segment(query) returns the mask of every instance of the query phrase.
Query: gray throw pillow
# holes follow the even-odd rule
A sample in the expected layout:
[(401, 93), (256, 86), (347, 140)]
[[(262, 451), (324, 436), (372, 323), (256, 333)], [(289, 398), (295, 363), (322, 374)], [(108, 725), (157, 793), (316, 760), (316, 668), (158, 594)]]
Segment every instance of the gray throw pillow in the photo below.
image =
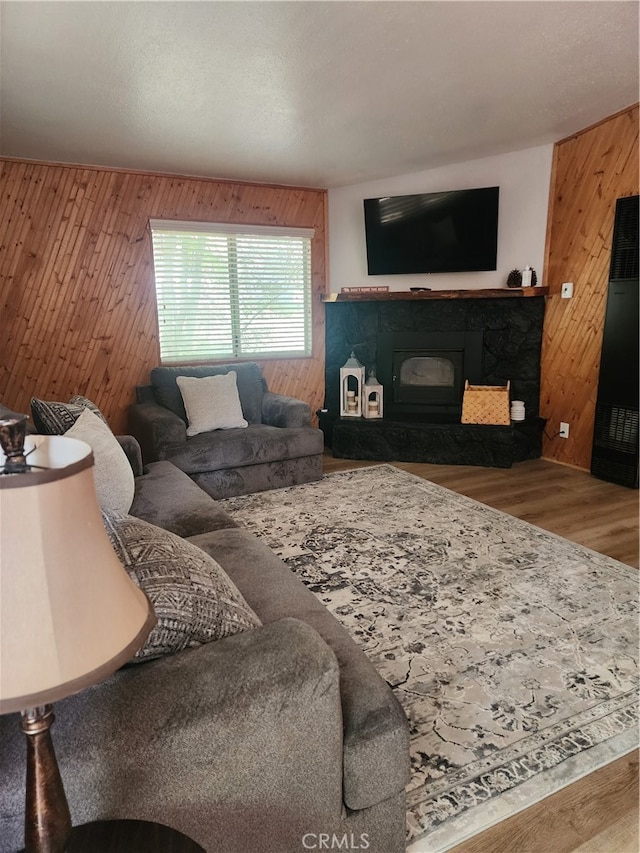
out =
[(32, 418), (38, 433), (48, 435), (62, 435), (70, 429), (85, 409), (89, 409), (107, 425), (106, 419), (100, 410), (91, 400), (76, 394), (68, 403), (53, 401), (46, 401), (35, 397), (31, 399), (31, 408)]
[(65, 435), (85, 442), (92, 448), (94, 459), (94, 478), (98, 499), (101, 509), (128, 512), (132, 505), (135, 489), (135, 480), (131, 465), (122, 447), (108, 426), (89, 409), (84, 408), (78, 418)]
[(261, 622), (221, 566), (201, 549), (172, 533), (135, 517), (115, 512), (103, 512), (103, 522), (116, 554), (132, 579), (148, 596), (154, 608), (158, 621), (141, 650), (137, 652), (132, 662), (142, 662), (177, 652), (260, 626)]

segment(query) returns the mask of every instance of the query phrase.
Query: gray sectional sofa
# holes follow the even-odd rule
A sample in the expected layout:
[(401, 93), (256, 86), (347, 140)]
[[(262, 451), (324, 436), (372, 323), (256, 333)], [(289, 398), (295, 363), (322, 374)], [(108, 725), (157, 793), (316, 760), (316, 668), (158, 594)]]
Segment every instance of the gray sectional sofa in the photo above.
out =
[[(179, 535), (208, 553), (223, 567), (262, 622), (262, 626), (145, 663), (126, 666), (102, 683), (57, 703), (52, 734), (75, 825), (95, 819), (135, 818), (161, 822), (184, 832), (211, 853), (299, 853), (318, 848), (321, 835), (340, 849), (367, 849), (373, 853), (398, 853), (405, 848), (405, 786), (409, 778), (408, 723), (393, 693), (339, 623), (266, 545), (240, 526), (186, 474), (167, 461), (153, 462), (143, 474), (139, 446), (132, 437), (121, 441), (137, 475), (131, 514)], [(0, 717), (0, 852), (12, 853), (22, 847), (25, 747), (17, 714)]]

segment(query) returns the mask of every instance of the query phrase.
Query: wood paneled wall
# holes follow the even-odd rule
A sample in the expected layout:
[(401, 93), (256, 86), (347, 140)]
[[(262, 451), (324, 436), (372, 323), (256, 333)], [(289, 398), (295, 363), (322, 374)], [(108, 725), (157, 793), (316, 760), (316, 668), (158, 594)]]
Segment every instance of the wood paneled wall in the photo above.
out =
[[(542, 351), (541, 414), (548, 419), (542, 456), (586, 469), (590, 468), (591, 452), (616, 198), (638, 194), (638, 108), (637, 104), (596, 125), (556, 144), (552, 171), (544, 279), (550, 290), (547, 300)], [(574, 282), (574, 296), (570, 299), (560, 299), (562, 282)], [(569, 439), (563, 439), (556, 435), (561, 421), (570, 423)]]
[(134, 398), (134, 386), (148, 381), (150, 369), (159, 364), (159, 353), (149, 218), (314, 227), (312, 249), (313, 307), (313, 357), (261, 362), (270, 389), (306, 400), (314, 411), (324, 403), (324, 309), (321, 299), (326, 287), (326, 192), (86, 167), (73, 167), (0, 159), (0, 403), (28, 413), (30, 396), (66, 401), (75, 393), (94, 399), (118, 434), (127, 430), (127, 408)]
[[(313, 227), (313, 354), (311, 358), (261, 361), (271, 389), (307, 400), (314, 411), (322, 405), (324, 386), (324, 311), (321, 298), (326, 288), (326, 192), (87, 167), (51, 165), (0, 158), (0, 401), (20, 411), (28, 411), (30, 396), (64, 400), (79, 392), (98, 403), (117, 433), (127, 429), (126, 411), (133, 398), (135, 385), (145, 382), (159, 358), (149, 218), (219, 221)], [(589, 469), (615, 202), (618, 197), (638, 194), (638, 106), (632, 107), (556, 145), (551, 185), (544, 281), (549, 287), (542, 352), (541, 413), (548, 419), (547, 436), (555, 436), (562, 420), (570, 423), (570, 439), (545, 438), (543, 456)], [(574, 281), (574, 298), (559, 299), (563, 281)]]

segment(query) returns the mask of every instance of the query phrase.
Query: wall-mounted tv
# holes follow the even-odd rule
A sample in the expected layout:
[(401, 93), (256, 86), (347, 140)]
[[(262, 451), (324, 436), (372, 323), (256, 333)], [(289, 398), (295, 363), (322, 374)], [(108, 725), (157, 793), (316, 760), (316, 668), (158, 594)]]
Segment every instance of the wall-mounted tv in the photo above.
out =
[(473, 189), (365, 199), (364, 210), (368, 271), (369, 275), (383, 275), (485, 271), (497, 269), (497, 242), (499, 186)]

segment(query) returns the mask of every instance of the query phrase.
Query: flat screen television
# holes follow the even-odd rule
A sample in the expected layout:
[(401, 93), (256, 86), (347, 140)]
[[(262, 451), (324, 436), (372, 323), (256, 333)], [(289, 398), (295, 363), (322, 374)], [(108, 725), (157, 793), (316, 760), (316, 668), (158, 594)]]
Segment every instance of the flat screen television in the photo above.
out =
[(364, 210), (368, 275), (383, 275), (485, 271), (497, 269), (497, 242), (499, 186), (473, 189), (365, 199)]

